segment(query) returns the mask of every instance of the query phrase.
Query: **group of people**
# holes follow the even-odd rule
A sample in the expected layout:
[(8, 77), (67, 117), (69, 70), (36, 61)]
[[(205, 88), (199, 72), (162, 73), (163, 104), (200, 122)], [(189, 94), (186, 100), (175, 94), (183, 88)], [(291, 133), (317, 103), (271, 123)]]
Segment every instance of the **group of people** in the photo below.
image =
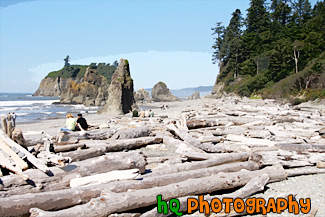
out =
[(10, 122), (12, 122), (13, 127), (15, 127), (16, 123), (17, 114), (16, 116), (15, 112), (12, 112), (12, 115), (9, 111), (8, 113), (7, 116), (7, 120), (8, 124)]
[(169, 106), (164, 104), (161, 104), (160, 107), (161, 110), (168, 110), (169, 108)]
[(82, 114), (78, 114), (77, 116), (77, 120), (75, 119), (71, 113), (68, 113), (66, 117), (67, 117), (66, 123), (66, 127), (65, 128), (61, 128), (61, 131), (85, 131), (87, 130), (89, 126), (85, 118), (82, 117)]
[(140, 118), (149, 117), (153, 117), (154, 115), (153, 111), (151, 110), (145, 110), (141, 109), (139, 113), (137, 110), (134, 110), (132, 113), (132, 117), (142, 117)]

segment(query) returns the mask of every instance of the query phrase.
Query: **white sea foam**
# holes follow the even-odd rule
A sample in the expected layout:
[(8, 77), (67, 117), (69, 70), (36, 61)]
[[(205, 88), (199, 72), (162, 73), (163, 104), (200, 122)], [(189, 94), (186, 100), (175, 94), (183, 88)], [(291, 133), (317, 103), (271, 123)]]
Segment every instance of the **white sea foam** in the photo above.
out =
[(52, 114), (52, 112), (40, 112), (43, 114)]
[(98, 112), (96, 111), (88, 111), (88, 113), (92, 114), (96, 114)]
[(0, 101), (0, 105), (1, 107), (18, 106), (25, 106), (37, 104), (48, 105), (50, 105), (55, 102), (59, 102), (61, 100), (40, 100), (36, 101)]
[(55, 112), (58, 114), (66, 114), (68, 112)]
[(25, 116), (29, 114), (30, 113), (17, 113), (17, 116)]
[(17, 107), (2, 107), (1, 109), (0, 107), (0, 112), (5, 111), (9, 111), (16, 110), (19, 108)]

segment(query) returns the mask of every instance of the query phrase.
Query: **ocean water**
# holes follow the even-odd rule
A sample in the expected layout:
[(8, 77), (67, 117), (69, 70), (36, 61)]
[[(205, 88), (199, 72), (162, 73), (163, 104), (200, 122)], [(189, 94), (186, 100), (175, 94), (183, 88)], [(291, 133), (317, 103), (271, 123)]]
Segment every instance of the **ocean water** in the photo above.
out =
[(72, 113), (75, 117), (79, 113), (96, 113), (99, 108), (98, 106), (93, 106), (87, 107), (83, 105), (72, 105), (52, 104), (60, 101), (59, 97), (48, 97), (34, 96), (30, 93), (0, 93), (0, 115), (2, 116), (7, 115), (9, 111), (10, 113), (15, 112), (17, 116), (16, 123), (29, 122), (33, 122), (43, 120), (51, 119), (55, 119), (65, 117), (67, 113)]

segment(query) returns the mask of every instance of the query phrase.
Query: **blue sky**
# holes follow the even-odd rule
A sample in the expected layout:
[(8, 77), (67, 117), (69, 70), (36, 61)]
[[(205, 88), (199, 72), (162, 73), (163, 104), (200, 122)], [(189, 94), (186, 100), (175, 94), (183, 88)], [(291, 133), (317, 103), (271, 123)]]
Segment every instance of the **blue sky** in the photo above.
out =
[(211, 63), (211, 59), (213, 38), (211, 29), (218, 20), (227, 25), (233, 12), (238, 8), (245, 14), (249, 4), (250, 0), (89, 0), (0, 0), (0, 92), (34, 92), (42, 78), (46, 76), (49, 71), (62, 69), (66, 55), (70, 55), (72, 64), (89, 64), (93, 62), (103, 62), (110, 63), (121, 58), (126, 58), (130, 61), (131, 75), (134, 80), (135, 89), (152, 87), (159, 81), (164, 81), (170, 89), (189, 87), (213, 85), (218, 72), (218, 66)]

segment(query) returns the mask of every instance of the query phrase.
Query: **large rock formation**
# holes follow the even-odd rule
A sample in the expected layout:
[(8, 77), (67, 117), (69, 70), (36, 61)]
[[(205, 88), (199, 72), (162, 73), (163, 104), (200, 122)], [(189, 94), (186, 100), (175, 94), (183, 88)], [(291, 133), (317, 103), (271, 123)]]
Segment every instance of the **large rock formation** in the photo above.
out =
[(140, 89), (136, 92), (134, 94), (135, 101), (138, 103), (145, 103), (150, 102), (152, 101), (150, 96), (148, 92), (143, 88)]
[(133, 81), (130, 74), (129, 64), (128, 60), (120, 59), (119, 65), (117, 69), (114, 73), (112, 77), (111, 83), (108, 90), (109, 94), (105, 107), (99, 112), (104, 114), (115, 115), (125, 114), (129, 112), (136, 107), (133, 92), (134, 92)]
[(93, 66), (87, 68), (84, 76), (79, 82), (72, 80), (69, 83), (65, 91), (62, 92), (61, 95), (60, 103), (67, 104), (83, 104), (87, 106), (95, 105), (100, 106), (104, 106), (108, 96), (108, 83), (106, 78), (98, 74), (97, 67)]
[(198, 91), (194, 92), (188, 99), (193, 100), (200, 99), (200, 92)]
[(39, 87), (35, 93), (34, 92), (33, 96), (60, 96), (62, 91), (66, 90), (70, 82), (75, 80), (72, 78), (62, 78), (59, 76), (54, 78), (50, 77), (47, 77), (43, 79), (42, 80)]
[(90, 105), (104, 105), (107, 99), (108, 95), (107, 90), (113, 74), (116, 69), (116, 65), (111, 65), (108, 63), (92, 63), (89, 65), (73, 65), (67, 64), (61, 69), (57, 71), (53, 71), (48, 74), (42, 81), (37, 91), (32, 95), (37, 96), (61, 96), (61, 103), (72, 103)]
[(180, 101), (180, 99), (172, 94), (168, 88), (167, 88), (166, 84), (162, 82), (158, 82), (153, 88), (151, 94), (153, 101), (158, 102), (167, 102), (176, 101)]

